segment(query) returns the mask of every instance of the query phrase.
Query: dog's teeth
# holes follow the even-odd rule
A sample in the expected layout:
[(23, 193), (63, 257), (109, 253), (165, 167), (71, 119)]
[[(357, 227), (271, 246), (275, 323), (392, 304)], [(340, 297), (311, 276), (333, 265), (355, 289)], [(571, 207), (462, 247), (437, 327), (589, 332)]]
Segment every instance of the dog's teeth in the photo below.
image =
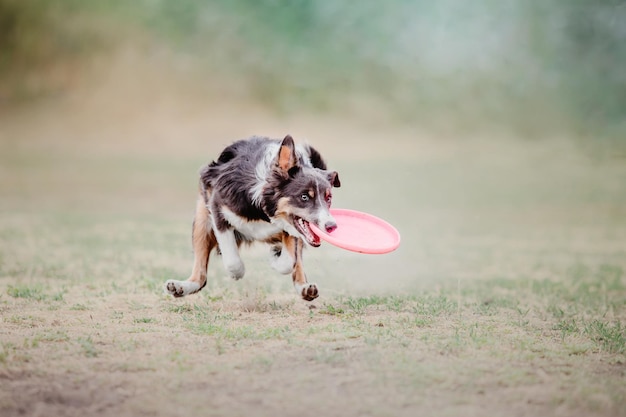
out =
[(317, 236), (314, 234), (309, 225), (309, 222), (300, 217), (295, 217), (295, 219), (296, 223), (300, 226), (301, 230), (300, 231), (307, 241), (312, 244), (317, 243)]

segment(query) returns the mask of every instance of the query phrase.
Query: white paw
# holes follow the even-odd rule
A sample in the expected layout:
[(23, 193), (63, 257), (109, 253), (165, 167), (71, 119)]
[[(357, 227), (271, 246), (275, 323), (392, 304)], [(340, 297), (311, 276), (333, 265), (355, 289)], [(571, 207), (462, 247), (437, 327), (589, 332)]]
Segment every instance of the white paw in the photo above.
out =
[(169, 294), (175, 297), (181, 297), (198, 292), (201, 288), (199, 284), (195, 282), (191, 281), (168, 280), (164, 285), (164, 289), (165, 293)]
[(229, 274), (232, 279), (239, 280), (244, 276), (245, 272), (245, 266), (241, 259), (237, 259), (226, 263), (226, 258), (224, 261), (224, 265)]
[(294, 286), (297, 293), (301, 295), (304, 300), (309, 301), (313, 300), (319, 296), (319, 292), (315, 283), (306, 283), (303, 285), (295, 283)]

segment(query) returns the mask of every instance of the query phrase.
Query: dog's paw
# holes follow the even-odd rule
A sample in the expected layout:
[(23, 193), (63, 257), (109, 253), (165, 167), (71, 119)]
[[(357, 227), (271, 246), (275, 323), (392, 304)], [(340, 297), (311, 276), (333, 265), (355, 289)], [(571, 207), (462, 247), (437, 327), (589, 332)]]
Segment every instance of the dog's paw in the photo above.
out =
[(307, 283), (303, 285), (296, 284), (295, 287), (297, 292), (301, 295), (303, 299), (307, 301), (311, 301), (315, 299), (319, 296), (318, 288), (317, 288), (316, 284), (311, 283)]
[(175, 297), (181, 297), (198, 292), (201, 288), (199, 284), (195, 282), (189, 281), (168, 280), (164, 285), (164, 292), (171, 295)]
[(239, 259), (238, 260), (228, 263), (225, 262), (225, 267), (228, 272), (230, 277), (235, 280), (239, 280), (240, 279), (244, 276), (245, 272), (245, 266), (243, 262)]

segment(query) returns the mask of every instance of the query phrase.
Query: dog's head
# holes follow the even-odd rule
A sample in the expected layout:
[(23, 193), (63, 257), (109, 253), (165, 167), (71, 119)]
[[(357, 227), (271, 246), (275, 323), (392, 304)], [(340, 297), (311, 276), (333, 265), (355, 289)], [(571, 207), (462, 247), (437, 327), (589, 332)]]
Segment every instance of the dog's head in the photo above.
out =
[(319, 246), (321, 242), (319, 237), (311, 230), (310, 224), (312, 223), (322, 230), (331, 231), (338, 226), (329, 211), (332, 200), (332, 188), (341, 186), (337, 172), (313, 167), (301, 160), (296, 152), (296, 148), (292, 136), (286, 136), (282, 142), (273, 163), (272, 169), (267, 179), (267, 184), (263, 196), (265, 210), (274, 224), (279, 224), (289, 234), (300, 237), (312, 246)]

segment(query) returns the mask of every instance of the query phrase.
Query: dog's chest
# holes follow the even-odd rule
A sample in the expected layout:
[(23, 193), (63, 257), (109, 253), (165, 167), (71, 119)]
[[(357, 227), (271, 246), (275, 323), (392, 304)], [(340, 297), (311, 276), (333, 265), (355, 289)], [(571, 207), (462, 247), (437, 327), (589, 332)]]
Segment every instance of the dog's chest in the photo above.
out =
[(271, 223), (261, 220), (250, 220), (236, 214), (227, 208), (223, 207), (222, 212), (224, 217), (238, 232), (249, 240), (265, 240), (283, 231), (281, 228)]

